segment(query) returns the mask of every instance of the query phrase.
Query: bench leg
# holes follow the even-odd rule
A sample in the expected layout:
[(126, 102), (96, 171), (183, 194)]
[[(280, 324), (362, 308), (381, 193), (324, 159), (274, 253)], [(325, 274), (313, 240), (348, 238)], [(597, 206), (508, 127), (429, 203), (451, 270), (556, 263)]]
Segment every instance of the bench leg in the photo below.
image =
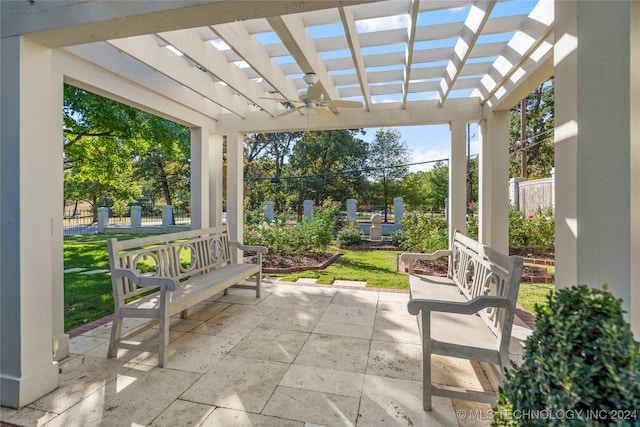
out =
[(423, 347), (422, 351), (423, 357), (423, 407), (425, 411), (432, 411), (432, 379), (431, 364), (432, 344), (430, 338), (430, 312), (422, 311), (422, 335), (423, 333), (422, 341)]
[(258, 273), (256, 279), (256, 298), (260, 298), (261, 279), (261, 273)]
[(159, 335), (158, 362), (158, 367), (163, 367), (168, 357), (167, 350), (169, 343), (169, 327), (170, 323), (169, 318), (166, 314), (161, 316), (159, 326)]
[(117, 355), (117, 344), (121, 338), (121, 333), (123, 321), (122, 317), (116, 314), (114, 317), (112, 327), (110, 340), (107, 355), (108, 358), (115, 358)]
[(186, 309), (180, 312), (180, 318), (182, 319), (186, 319), (188, 314), (188, 309)]

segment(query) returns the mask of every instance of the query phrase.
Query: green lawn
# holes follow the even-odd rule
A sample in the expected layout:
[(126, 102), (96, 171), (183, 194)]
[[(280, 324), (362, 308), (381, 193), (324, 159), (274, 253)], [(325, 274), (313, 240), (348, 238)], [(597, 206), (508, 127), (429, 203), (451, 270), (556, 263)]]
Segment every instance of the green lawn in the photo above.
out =
[(397, 273), (397, 257), (400, 252), (392, 251), (347, 251), (341, 250), (342, 256), (330, 266), (323, 270), (297, 272), (281, 276), (284, 281), (294, 281), (299, 278), (317, 278), (319, 284), (331, 284), (335, 280), (367, 281), (367, 287), (384, 288), (409, 289), (406, 274)]
[[(340, 251), (344, 255), (325, 270), (299, 272), (282, 276), (282, 280), (293, 281), (301, 277), (317, 278), (319, 284), (331, 284), (335, 280), (347, 280), (366, 281), (368, 287), (383, 288), (408, 289), (408, 281), (405, 273), (397, 273), (396, 268), (398, 252), (390, 251)], [(110, 277), (108, 272), (89, 275), (77, 273), (64, 273), (65, 332), (113, 313), (113, 303)], [(143, 236), (126, 234), (110, 235), (69, 236), (64, 238), (64, 269), (85, 268), (86, 270), (109, 269), (109, 263), (106, 242), (108, 238), (128, 239)], [(533, 314), (535, 304), (546, 304), (546, 295), (553, 289), (553, 285), (545, 284), (521, 284), (518, 302)]]
[[(110, 276), (107, 272), (88, 275), (77, 272), (64, 274), (64, 294), (65, 332), (89, 322), (96, 320), (113, 313), (114, 309)], [(71, 236), (64, 237), (64, 269), (83, 268), (87, 271), (104, 269), (109, 270), (109, 260), (106, 242), (108, 238), (115, 237), (122, 239), (140, 237), (141, 235), (120, 234)]]

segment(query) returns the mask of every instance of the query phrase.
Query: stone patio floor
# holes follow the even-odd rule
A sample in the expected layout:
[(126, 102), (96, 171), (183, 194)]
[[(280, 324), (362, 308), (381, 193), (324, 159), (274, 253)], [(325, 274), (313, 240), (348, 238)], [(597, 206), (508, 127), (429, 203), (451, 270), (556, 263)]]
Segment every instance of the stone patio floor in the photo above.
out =
[[(58, 389), (20, 410), (0, 408), (1, 425), (36, 426), (239, 426), (475, 426), (491, 424), (491, 405), (435, 397), (431, 413), (422, 410), (421, 346), (415, 317), (407, 313), (408, 292), (286, 283), (266, 280), (263, 286), (262, 298), (256, 299), (253, 291), (232, 289), (227, 296), (219, 295), (192, 308), (187, 319), (174, 318), (171, 325), (169, 359), (164, 368), (155, 367), (157, 355), (120, 349), (117, 359), (106, 358), (111, 323), (104, 324), (70, 339), (71, 357), (60, 363), (61, 375)], [(434, 357), (434, 382), (476, 390), (497, 390), (497, 380), (492, 370), (484, 365), (454, 358)], [(521, 342), (531, 330), (517, 318), (511, 350), (515, 359), (521, 354)], [(146, 339), (158, 334), (157, 328), (145, 332)], [(125, 322), (125, 327), (133, 327), (136, 322)]]

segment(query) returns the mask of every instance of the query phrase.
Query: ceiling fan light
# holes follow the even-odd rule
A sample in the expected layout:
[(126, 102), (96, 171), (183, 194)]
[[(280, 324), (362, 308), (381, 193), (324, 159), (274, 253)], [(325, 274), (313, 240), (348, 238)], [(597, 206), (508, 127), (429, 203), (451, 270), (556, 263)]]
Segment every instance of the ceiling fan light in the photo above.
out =
[(305, 82), (307, 84), (311, 86), (315, 85), (318, 81), (318, 78), (316, 74), (314, 73), (308, 73), (304, 75), (303, 79)]

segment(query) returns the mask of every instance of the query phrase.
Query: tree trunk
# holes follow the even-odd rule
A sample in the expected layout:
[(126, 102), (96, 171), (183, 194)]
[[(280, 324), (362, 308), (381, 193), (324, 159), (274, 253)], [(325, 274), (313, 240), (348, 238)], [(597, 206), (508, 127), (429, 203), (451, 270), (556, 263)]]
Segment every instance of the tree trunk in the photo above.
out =
[[(168, 184), (167, 176), (163, 166), (162, 162), (158, 162), (157, 165), (160, 177), (160, 182), (165, 200), (166, 204), (173, 207), (170, 190)], [(172, 221), (171, 225), (175, 225), (175, 215), (172, 215)]]

